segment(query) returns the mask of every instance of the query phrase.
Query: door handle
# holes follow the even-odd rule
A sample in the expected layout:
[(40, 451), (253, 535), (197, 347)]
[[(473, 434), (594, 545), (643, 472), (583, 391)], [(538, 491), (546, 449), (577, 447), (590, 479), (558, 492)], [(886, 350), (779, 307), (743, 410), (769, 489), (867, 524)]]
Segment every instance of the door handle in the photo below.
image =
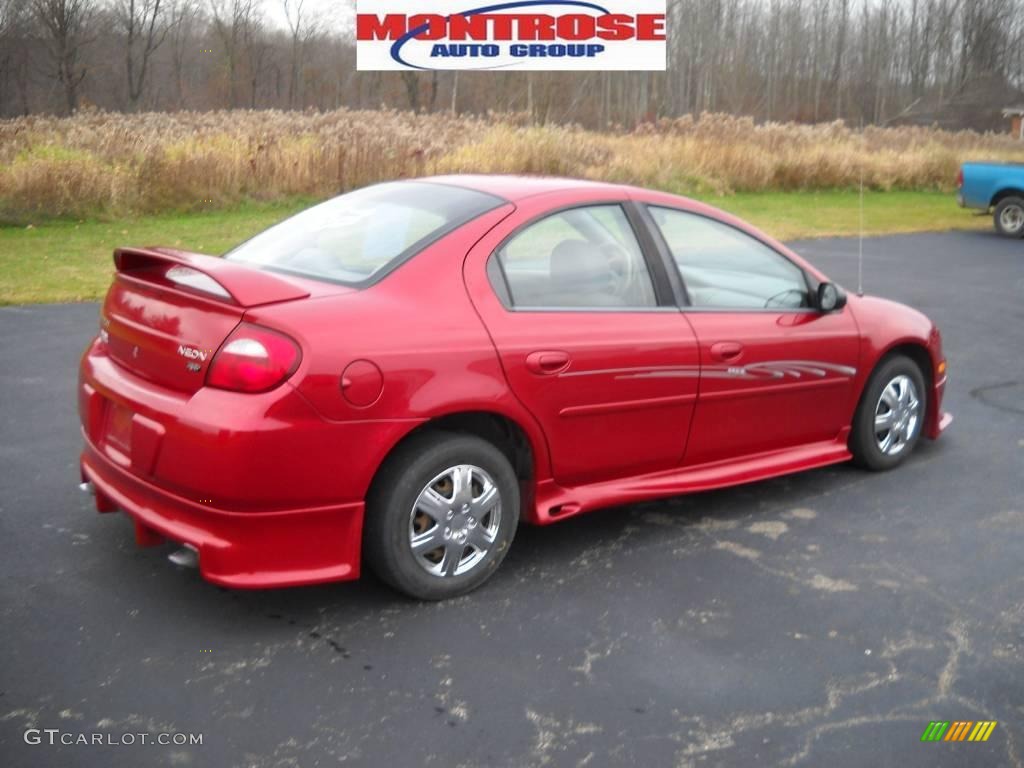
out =
[(734, 361), (740, 358), (743, 352), (743, 345), (737, 342), (726, 341), (713, 344), (710, 349), (711, 355), (718, 360), (727, 361)]
[(530, 353), (526, 358), (526, 367), (532, 372), (539, 375), (551, 375), (556, 374), (564, 370), (568, 367), (570, 361), (570, 357), (568, 353), (563, 351), (538, 351)]

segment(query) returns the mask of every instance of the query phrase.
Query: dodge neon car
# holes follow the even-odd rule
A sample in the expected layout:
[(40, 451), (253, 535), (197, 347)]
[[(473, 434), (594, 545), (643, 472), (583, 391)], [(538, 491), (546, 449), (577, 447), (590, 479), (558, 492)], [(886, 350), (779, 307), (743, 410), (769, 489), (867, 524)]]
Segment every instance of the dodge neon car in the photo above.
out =
[(193, 551), (204, 578), (229, 587), (277, 587), (357, 578), (364, 563), (392, 586), (419, 599), (439, 599), (467, 592), (484, 582), (502, 562), (520, 522), (547, 524), (603, 507), (733, 485), (850, 460), (872, 470), (889, 469), (906, 459), (922, 435), (935, 439), (951, 420), (940, 408), (947, 374), (939, 332), (927, 316), (890, 300), (850, 295), (786, 247), (719, 210), (669, 194), (609, 184), (545, 178), (453, 176), (380, 184), (339, 196), (287, 219), (219, 258), (158, 248), (122, 248), (115, 252), (116, 275), (102, 308), (99, 333), (81, 359), (79, 394), (84, 447), (80, 472), (100, 511), (123, 510), (133, 520), (139, 544), (175, 541)]

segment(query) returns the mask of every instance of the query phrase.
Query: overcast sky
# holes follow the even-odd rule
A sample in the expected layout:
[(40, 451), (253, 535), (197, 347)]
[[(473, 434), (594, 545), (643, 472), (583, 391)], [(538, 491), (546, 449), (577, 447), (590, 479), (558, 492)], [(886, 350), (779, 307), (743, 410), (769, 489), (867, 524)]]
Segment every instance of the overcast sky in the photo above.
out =
[[(305, 0), (303, 7), (303, 17), (314, 16), (322, 20), (323, 26), (332, 31), (339, 32), (354, 28), (354, 0)], [(288, 28), (282, 0), (262, 0), (264, 12), (269, 22), (284, 29)]]

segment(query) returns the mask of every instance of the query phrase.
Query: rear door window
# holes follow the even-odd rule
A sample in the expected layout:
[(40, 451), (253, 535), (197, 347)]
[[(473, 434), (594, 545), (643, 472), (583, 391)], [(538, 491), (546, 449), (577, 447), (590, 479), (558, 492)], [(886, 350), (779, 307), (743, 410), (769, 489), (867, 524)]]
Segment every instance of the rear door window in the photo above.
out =
[(569, 209), (553, 214), (527, 226), (504, 244), (496, 254), (505, 277), (512, 304), (518, 308), (535, 308), (602, 309), (655, 307), (657, 303), (650, 274), (635, 234), (621, 206), (616, 204), (604, 204)]

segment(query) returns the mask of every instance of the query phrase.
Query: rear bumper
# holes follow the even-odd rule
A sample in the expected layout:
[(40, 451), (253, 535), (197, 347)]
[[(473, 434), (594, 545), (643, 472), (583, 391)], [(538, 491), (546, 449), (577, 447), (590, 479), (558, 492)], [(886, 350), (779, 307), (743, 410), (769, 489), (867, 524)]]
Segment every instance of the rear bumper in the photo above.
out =
[(205, 387), (190, 395), (159, 387), (119, 367), (93, 344), (82, 358), (79, 387), (79, 405), (84, 447), (81, 457), (81, 477), (94, 485), (98, 511), (124, 510), (135, 522), (137, 540), (142, 546), (167, 539), (197, 548), (201, 575), (214, 583), (241, 588), (281, 587), (358, 578), (364, 501), (369, 482), (389, 449), (419, 421), (409, 420), (326, 421), (288, 383), (264, 394), (244, 395)]
[(135, 522), (137, 542), (141, 545), (156, 544), (164, 538), (193, 546), (198, 552), (200, 574), (211, 582), (234, 588), (264, 588), (304, 585), (357, 578), (359, 574), (359, 556), (364, 503), (360, 502), (331, 506), (256, 512), (233, 512), (176, 496), (133, 475), (112, 462), (83, 435), (86, 445), (81, 457), (81, 477), (95, 486), (97, 507), (101, 512), (119, 508)]

